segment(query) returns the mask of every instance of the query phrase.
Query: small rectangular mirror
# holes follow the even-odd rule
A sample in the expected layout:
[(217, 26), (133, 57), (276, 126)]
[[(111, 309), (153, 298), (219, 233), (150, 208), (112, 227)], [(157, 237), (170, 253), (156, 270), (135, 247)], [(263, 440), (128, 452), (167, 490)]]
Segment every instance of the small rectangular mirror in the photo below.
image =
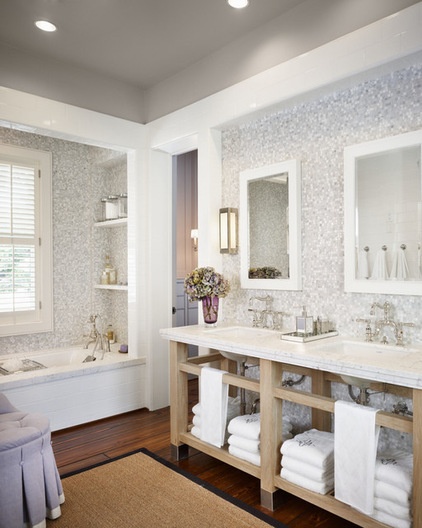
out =
[(422, 192), (421, 159), (422, 131), (418, 131), (347, 147), (345, 152), (345, 291), (374, 293), (422, 295), (421, 251), (422, 237)]
[(300, 198), (300, 163), (296, 160), (288, 161), (244, 171), (240, 175), (240, 223), (241, 287), (251, 289), (284, 290), (301, 290), (301, 246), (300, 217), (301, 213)]

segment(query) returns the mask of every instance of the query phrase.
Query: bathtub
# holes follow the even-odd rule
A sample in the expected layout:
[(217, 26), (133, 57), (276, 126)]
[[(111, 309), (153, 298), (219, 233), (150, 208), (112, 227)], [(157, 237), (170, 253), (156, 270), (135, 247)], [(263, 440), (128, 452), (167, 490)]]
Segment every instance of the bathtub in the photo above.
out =
[(0, 356), (0, 389), (16, 407), (23, 411), (44, 413), (49, 417), (53, 431), (145, 407), (146, 399), (145, 358), (134, 358), (118, 352), (116, 345), (111, 352), (106, 352), (102, 359), (102, 352), (96, 352), (96, 361), (82, 362), (93, 351), (77, 347), (49, 350), (19, 354)]

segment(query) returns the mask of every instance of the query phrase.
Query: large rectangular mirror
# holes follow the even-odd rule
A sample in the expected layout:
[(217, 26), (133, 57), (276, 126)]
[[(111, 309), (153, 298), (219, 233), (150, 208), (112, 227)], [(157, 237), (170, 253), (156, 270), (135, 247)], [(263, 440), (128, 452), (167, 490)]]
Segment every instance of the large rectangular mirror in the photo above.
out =
[(422, 295), (421, 247), (422, 241), (422, 187), (421, 160), (422, 130), (351, 146), (345, 149), (345, 291), (393, 294)]
[(300, 184), (300, 164), (296, 159), (245, 171), (240, 174), (240, 243), (241, 269), (241, 287), (251, 289), (282, 290), (301, 290), (301, 240), (300, 223), (301, 207)]

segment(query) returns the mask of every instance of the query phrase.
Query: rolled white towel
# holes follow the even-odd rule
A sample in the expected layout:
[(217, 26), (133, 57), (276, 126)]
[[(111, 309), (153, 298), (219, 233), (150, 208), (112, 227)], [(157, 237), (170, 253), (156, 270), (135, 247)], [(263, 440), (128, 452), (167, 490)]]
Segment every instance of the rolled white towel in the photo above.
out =
[(413, 457), (412, 453), (401, 451), (394, 451), (396, 452), (378, 454), (375, 466), (375, 479), (391, 484), (400, 488), (404, 491), (409, 494), (412, 492), (413, 480)]
[(374, 502), (374, 509), (380, 512), (386, 513), (396, 518), (411, 521), (411, 515), (410, 506), (404, 507), (388, 500), (375, 497)]
[(244, 438), (254, 440), (259, 440), (260, 436), (260, 413), (255, 413), (257, 414), (238, 416), (231, 420), (228, 425), (228, 433)]
[(386, 482), (375, 479), (375, 497), (376, 497), (390, 501), (404, 507), (409, 507), (410, 502), (411, 500), (410, 493), (405, 491), (397, 486), (390, 484)]
[(255, 453), (251, 453), (249, 452), (232, 445), (229, 445), (229, 446), (228, 450), (230, 454), (236, 457), (251, 463), (257, 466), (260, 466), (261, 464), (260, 454)]
[(377, 520), (381, 522), (394, 528), (412, 528), (412, 521), (408, 520), (400, 519), (381, 511), (374, 510), (372, 517)]
[(245, 438), (235, 435), (230, 435), (228, 439), (229, 445), (242, 449), (251, 453), (259, 453), (260, 441), (258, 440), (253, 440)]
[(293, 438), (283, 443), (280, 450), (283, 455), (288, 455), (294, 457), (319, 468), (325, 469), (332, 466), (334, 459), (334, 435), (333, 433), (313, 429), (297, 435)]
[(323, 482), (332, 481), (334, 477), (334, 464), (333, 464), (325, 469), (319, 468), (313, 465), (304, 462), (287, 455), (282, 457), (281, 465), (284, 468), (315, 481), (319, 482)]
[(287, 480), (292, 483), (317, 493), (324, 495), (333, 490), (334, 484), (334, 478), (325, 482), (319, 482), (303, 476), (293, 471), (291, 471), (285, 468), (282, 468), (280, 473), (281, 477)]

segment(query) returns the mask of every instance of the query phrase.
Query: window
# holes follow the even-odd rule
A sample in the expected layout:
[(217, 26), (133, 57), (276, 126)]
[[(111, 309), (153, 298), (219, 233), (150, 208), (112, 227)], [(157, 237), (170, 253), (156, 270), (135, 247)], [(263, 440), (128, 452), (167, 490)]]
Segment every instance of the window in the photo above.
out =
[(15, 147), (0, 145), (0, 336), (52, 331), (52, 302), (51, 183), (51, 153)]

